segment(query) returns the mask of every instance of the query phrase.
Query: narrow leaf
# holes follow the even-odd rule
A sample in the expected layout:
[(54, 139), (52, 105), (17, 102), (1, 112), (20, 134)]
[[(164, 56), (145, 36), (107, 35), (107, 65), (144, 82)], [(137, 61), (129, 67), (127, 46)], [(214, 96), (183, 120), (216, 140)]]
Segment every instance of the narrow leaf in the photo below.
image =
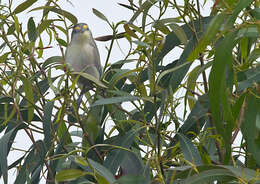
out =
[(88, 158), (88, 160), (90, 164), (95, 170), (98, 174), (102, 176), (108, 181), (110, 182), (108, 183), (114, 183), (115, 181), (114, 175), (112, 174), (110, 170), (109, 170), (105, 167), (99, 163), (94, 161), (93, 160)]
[(38, 36), (38, 33), (36, 28), (35, 23), (32, 17), (30, 17), (27, 25), (28, 33), (28, 37), (30, 41), (35, 42)]
[(28, 114), (28, 122), (31, 122), (32, 118), (33, 120), (34, 112), (34, 108), (33, 103), (34, 105), (33, 89), (31, 81), (27, 78), (25, 77), (21, 77), (22, 83), (23, 81), (23, 87), (25, 92), (26, 102), (27, 100)]
[(77, 24), (78, 20), (77, 19), (74, 15), (67, 11), (60, 9), (55, 8), (57, 7), (51, 6), (42, 6), (40, 7), (35, 8), (31, 10), (30, 11), (30, 12), (40, 10), (46, 10), (54, 12), (62, 16), (63, 16), (69, 20), (74, 24)]
[(26, 0), (26, 1), (22, 3), (15, 8), (13, 12), (16, 14), (17, 14), (24, 11), (26, 9), (33, 5), (36, 1), (37, 3), (37, 0)]
[(70, 181), (78, 179), (78, 178), (86, 175), (87, 173), (88, 172), (77, 169), (65, 169), (67, 170), (63, 170), (58, 173), (57, 173), (56, 177), (56, 181), (59, 182), (66, 181)]
[(93, 8), (92, 10), (95, 15), (101, 19), (107, 22), (110, 22), (108, 20), (103, 13), (102, 13), (96, 9)]
[(196, 165), (201, 165), (202, 163), (202, 162), (199, 152), (191, 141), (191, 140), (186, 137), (185, 135), (178, 133), (178, 137), (180, 142), (180, 146), (182, 151), (182, 153), (185, 159), (192, 163)]
[(8, 182), (8, 173), (7, 158), (11, 147), (14, 139), (18, 130), (22, 128), (25, 128), (25, 124), (20, 123), (20, 124), (11, 130), (5, 133), (0, 139), (0, 168), (1, 172), (3, 175), (4, 183), (7, 184)]
[(193, 61), (198, 57), (199, 53), (204, 52), (205, 49), (207, 45), (209, 45), (212, 40), (216, 38), (216, 35), (218, 32), (225, 19), (227, 16), (223, 13), (221, 13), (214, 17), (210, 23), (207, 30), (204, 34), (202, 38), (200, 40), (194, 51), (189, 55), (188, 60), (189, 61)]
[(120, 103), (128, 101), (133, 101), (141, 99), (141, 97), (129, 95), (129, 96), (114, 97), (108, 98), (98, 99), (100, 100), (95, 101), (95, 103), (90, 106), (94, 107), (92, 106), (103, 105), (112, 104), (116, 103)]
[(44, 137), (44, 142), (46, 146), (47, 149), (49, 149), (51, 145), (52, 135), (52, 123), (51, 119), (52, 115), (52, 111), (54, 106), (54, 100), (53, 102), (49, 102), (45, 104), (44, 109), (43, 123)]

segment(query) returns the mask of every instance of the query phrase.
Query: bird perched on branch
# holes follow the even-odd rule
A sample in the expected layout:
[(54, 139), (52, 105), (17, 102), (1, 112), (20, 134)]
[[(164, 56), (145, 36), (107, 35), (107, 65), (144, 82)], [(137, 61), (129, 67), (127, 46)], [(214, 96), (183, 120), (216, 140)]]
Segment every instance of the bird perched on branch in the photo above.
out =
[[(82, 72), (86, 73), (99, 80), (101, 75), (102, 69), (100, 61), (100, 57), (98, 49), (94, 40), (91, 32), (89, 29), (88, 25), (84, 23), (77, 23), (73, 28), (71, 39), (71, 41), (68, 46), (66, 50), (65, 57), (65, 61), (70, 67), (74, 72)], [(77, 101), (78, 108), (80, 104), (83, 96), (85, 92), (86, 92), (93, 88), (93, 82), (88, 79), (84, 77), (80, 76), (78, 80), (78, 84), (82, 86), (82, 89), (78, 100)]]

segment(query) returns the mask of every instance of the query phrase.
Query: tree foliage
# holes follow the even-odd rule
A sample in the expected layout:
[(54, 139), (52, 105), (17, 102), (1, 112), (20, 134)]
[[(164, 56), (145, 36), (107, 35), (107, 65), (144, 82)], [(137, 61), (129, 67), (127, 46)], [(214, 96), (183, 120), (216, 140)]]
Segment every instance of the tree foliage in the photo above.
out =
[[(0, 175), (6, 184), (10, 179), (10, 170), (15, 168), (16, 174), (15, 183), (38, 183), (42, 181), (49, 183), (61, 182), (76, 183), (168, 183), (260, 183), (259, 171), (260, 161), (259, 133), (260, 129), (260, 67), (259, 62), (260, 0), (240, 0), (224, 1), (216, 0), (211, 8), (211, 15), (205, 16), (200, 12), (206, 1), (193, 0), (180, 2), (165, 0), (129, 1), (120, 5), (123, 11), (132, 11), (131, 19), (113, 23), (100, 11), (93, 9), (93, 13), (111, 28), (113, 35), (105, 35), (95, 39), (99, 41), (109, 41), (110, 45), (107, 51), (101, 81), (90, 78), (95, 84), (96, 88), (85, 94), (85, 98), (78, 111), (75, 103), (79, 93), (76, 80), (64, 62), (64, 51), (70, 39), (69, 28), (77, 22), (77, 18), (67, 10), (60, 8), (61, 1), (48, 0), (40, 2), (36, 0), (26, 0), (14, 8), (12, 1), (0, 5), (0, 124)], [(117, 39), (126, 39), (130, 49), (125, 51), (128, 55), (120, 61), (115, 61), (110, 57)], [(17, 141), (16, 137), (21, 131), (32, 143), (28, 151), (13, 147), (13, 143)], [(37, 12), (41, 18), (37, 21), (30, 15), (26, 23), (18, 16), (24, 12)], [(10, 152), (20, 150), (23, 154), (12, 163), (8, 162)], [(55, 56), (48, 57), (47, 50), (56, 46), (59, 50)], [(180, 55), (176, 60), (169, 57), (176, 49), (180, 50)], [(124, 66), (131, 62), (134, 68), (126, 70)], [(240, 140), (239, 147), (234, 145), (234, 140)], [(126, 32), (117, 32), (122, 26)], [(183, 104), (184, 111), (177, 110)]]

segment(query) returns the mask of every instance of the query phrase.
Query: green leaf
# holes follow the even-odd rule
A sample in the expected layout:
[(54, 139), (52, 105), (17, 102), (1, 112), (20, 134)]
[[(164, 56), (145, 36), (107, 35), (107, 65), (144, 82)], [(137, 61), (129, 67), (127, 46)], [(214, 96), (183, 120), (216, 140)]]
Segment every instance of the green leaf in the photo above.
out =
[[(150, 184), (150, 171), (149, 166), (148, 164), (144, 166), (144, 164), (138, 152), (136, 153), (137, 152), (124, 151), (124, 157), (122, 163), (120, 164), (122, 171), (123, 176), (118, 179), (117, 182), (122, 183), (127, 182), (131, 182), (133, 176), (136, 179), (132, 181), (135, 183)], [(124, 177), (125, 175), (125, 179)]]
[(114, 74), (113, 75), (109, 82), (109, 87), (113, 89), (117, 83), (119, 81), (125, 77), (130, 76), (130, 75), (134, 76), (137, 74), (135, 73), (142, 70), (142, 68), (136, 68), (132, 70), (126, 69), (114, 69), (113, 71), (117, 72)]
[(24, 11), (25, 10), (31, 6), (36, 2), (38, 1), (36, 0), (26, 0), (26, 1), (22, 3), (15, 8), (13, 12), (16, 14), (17, 14)]
[(210, 169), (212, 170), (207, 170), (194, 175), (190, 177), (189, 177), (182, 182), (190, 184), (205, 183), (211, 183), (217, 180), (217, 181), (221, 182), (222, 180), (223, 182), (227, 180), (235, 179), (235, 175), (234, 177), (233, 173), (229, 172), (225, 169)]
[[(129, 22), (132, 23), (134, 22), (139, 15), (145, 11), (147, 12), (153, 5), (156, 1), (157, 3), (157, 0), (148, 0), (144, 2), (131, 18)], [(145, 19), (144, 17), (143, 20)]]
[(39, 10), (43, 10), (46, 11), (46, 10), (54, 12), (62, 16), (63, 16), (69, 20), (74, 24), (77, 24), (78, 20), (77, 19), (74, 15), (67, 11), (60, 9), (55, 8), (57, 7), (51, 6), (42, 6), (40, 7), (35, 8), (31, 10), (30, 11), (30, 12)]
[(14, 21), (15, 25), (14, 23), (15, 27), (15, 29), (18, 35), (20, 32), (20, 27), (18, 17), (17, 18), (16, 14), (13, 15)]
[(66, 41), (62, 40), (64, 39), (57, 38), (57, 42), (62, 46), (67, 47), (67, 45)]
[(0, 104), (4, 103), (8, 103), (12, 102), (13, 104), (13, 98), (6, 96), (0, 96)]
[(120, 3), (116, 3), (119, 4), (121, 6), (134, 11), (136, 9), (128, 5)]
[(133, 101), (141, 99), (141, 97), (129, 95), (127, 96), (115, 97), (107, 98), (103, 98), (96, 101), (90, 106), (94, 107), (92, 106), (104, 105), (118, 103), (120, 103), (128, 101)]
[(184, 31), (181, 26), (180, 26), (177, 24), (170, 24), (169, 26), (176, 35), (181, 42), (182, 44), (186, 44), (188, 43), (188, 39)]
[(252, 62), (257, 60), (260, 56), (260, 48), (255, 48), (249, 55), (247, 59), (248, 64), (249, 63), (253, 63)]
[(138, 45), (138, 46), (145, 47), (149, 48), (150, 46), (148, 43), (140, 41), (131, 41), (134, 43)]
[[(227, 88), (226, 73), (227, 69), (232, 67), (233, 59), (232, 52), (234, 47), (239, 40), (235, 40), (236, 32), (231, 32), (221, 41), (216, 49), (216, 53), (214, 59), (211, 71), (209, 78), (209, 92), (210, 106), (213, 120), (216, 127), (218, 133), (224, 138), (226, 145), (226, 154), (230, 154), (230, 145), (229, 143), (231, 135), (233, 123), (234, 123), (232, 119), (231, 114), (224, 114), (224, 120), (222, 113), (227, 113), (227, 110), (232, 113), (229, 103), (228, 94), (228, 90), (232, 90)], [(224, 121), (230, 121), (226, 123), (226, 127), (224, 127)], [(228, 155), (226, 155), (226, 159), (230, 159)], [(225, 107), (225, 112), (224, 110), (221, 106)]]
[(162, 23), (163, 22), (157, 21), (156, 21), (153, 26), (155, 28), (159, 30), (163, 33), (165, 34), (169, 34), (170, 32), (170, 31), (167, 26)]
[(257, 171), (250, 169), (242, 167), (237, 166), (221, 165), (215, 166), (217, 165), (201, 165), (203, 166), (198, 166), (196, 167), (196, 171), (191, 167), (187, 169), (187, 167), (176, 167), (173, 172), (173, 175), (177, 170), (177, 174), (174, 176), (174, 180), (175, 179), (181, 180), (180, 183), (195, 183), (193, 184), (202, 183), (211, 183), (214, 181), (218, 180), (218, 182), (225, 183), (237, 183), (238, 180), (243, 179), (243, 182), (248, 183), (259, 183), (259, 178), (257, 174)]
[(204, 125), (206, 117), (210, 107), (209, 100), (207, 95), (204, 95), (199, 97), (191, 111), (187, 118), (181, 127), (178, 132), (179, 132), (185, 135), (190, 138), (190, 135), (186, 135), (190, 132), (194, 132), (198, 135), (199, 131), (198, 127), (202, 128)]
[(5, 43), (5, 42), (0, 45), (0, 50), (6, 47), (7, 43)]
[[(181, 42), (178, 37), (174, 32), (172, 32), (166, 36), (166, 39), (162, 49), (160, 51), (157, 58), (156, 57), (155, 63), (160, 63), (160, 62), (163, 58), (166, 55), (175, 47), (181, 44)], [(191, 39), (194, 35), (194, 33), (190, 30), (189, 25), (192, 26), (194, 25), (195, 29), (195, 31), (199, 33), (199, 32), (204, 31), (208, 28), (208, 24), (211, 22), (212, 18), (213, 17), (203, 17), (200, 22), (198, 19), (193, 21), (193, 24), (191, 23), (186, 24), (180, 27), (184, 30), (184, 32), (188, 39)], [(201, 24), (202, 22), (202, 26)], [(201, 29), (202, 27), (202, 31)]]
[(68, 181), (76, 180), (77, 179), (81, 177), (86, 175), (87, 173), (88, 172), (77, 169), (65, 169), (67, 170), (63, 170), (58, 173), (57, 172), (56, 178), (55, 178), (57, 182)]
[(42, 68), (46, 69), (47, 68), (50, 66), (51, 66), (55, 64), (61, 64), (62, 62), (62, 57), (60, 56), (53, 56), (45, 60), (43, 64), (42, 63)]
[(1, 135), (0, 142), (0, 170), (3, 175), (4, 183), (7, 184), (8, 182), (8, 171), (7, 158), (11, 147), (14, 141), (14, 139), (18, 130), (19, 130), (26, 127), (26, 125), (22, 123), (20, 123), (20, 124), (7, 132), (2, 136)]
[(144, 171), (143, 167), (142, 162), (138, 157), (136, 153), (128, 151), (124, 151), (124, 157), (120, 165), (124, 173), (124, 175), (135, 175), (137, 176), (144, 173)]
[(99, 163), (94, 161), (93, 160), (88, 158), (88, 160), (90, 164), (95, 170), (98, 174), (102, 176), (110, 183), (114, 183), (115, 181), (114, 175), (105, 167)]
[(118, 184), (144, 184), (145, 182), (145, 178), (141, 175), (137, 176), (129, 175), (125, 175), (127, 176), (123, 176), (119, 178), (116, 182)]
[(79, 75), (93, 82), (99, 86), (103, 88), (107, 88), (102, 82), (91, 75), (83, 72), (72, 72), (73, 75)]
[(33, 103), (34, 105), (33, 89), (31, 81), (27, 78), (22, 76), (21, 79), (23, 83), (23, 87), (25, 92), (26, 102), (27, 100), (28, 116), (28, 122), (31, 122), (32, 118), (33, 120), (34, 112), (34, 107)]
[(258, 118), (260, 115), (260, 111), (259, 106), (260, 108), (260, 102), (259, 98), (256, 97), (250, 93), (248, 93), (246, 97), (246, 108), (242, 110), (244, 110), (244, 115), (241, 128), (242, 133), (244, 138), (245, 138), (247, 147), (248, 147), (248, 152), (253, 155), (253, 157), (258, 165), (260, 164), (260, 156), (259, 158), (260, 149), (258, 141), (258, 136), (259, 132), (256, 126)]
[(259, 29), (256, 25), (251, 25), (247, 27), (244, 27), (240, 29), (239, 30), (237, 34), (237, 38), (241, 38), (244, 39), (242, 38), (246, 39), (243, 37), (254, 38), (258, 38), (259, 34), (258, 28)]
[(227, 19), (227, 23), (226, 24), (228, 29), (228, 27), (232, 27), (233, 26), (236, 19), (237, 19), (238, 15), (242, 10), (250, 5), (254, 0), (239, 0), (231, 16)]
[(28, 155), (23, 163), (22, 168), (21, 166), (20, 171), (18, 174), (14, 183), (14, 184), (18, 184), (25, 183), (27, 180), (28, 182), (28, 176), (31, 175), (30, 182), (36, 182), (40, 180), (40, 175), (41, 169), (43, 165), (45, 159), (46, 149), (45, 149), (43, 141), (39, 140), (33, 144), (32, 148), (29, 152)]
[(44, 105), (44, 110), (43, 121), (42, 119), (43, 123), (44, 138), (44, 142), (45, 144), (47, 149), (49, 149), (51, 145), (52, 137), (52, 123), (51, 119), (52, 115), (52, 111), (54, 106), (54, 101), (50, 102), (49, 102)]
[(43, 20), (40, 24), (37, 29), (38, 29), (40, 35), (46, 28), (48, 28), (51, 24), (52, 22), (53, 24), (54, 20), (50, 20), (52, 19), (48, 20)]
[(86, 132), (87, 132), (88, 136), (91, 141), (95, 142), (96, 139), (98, 135), (99, 129), (99, 124), (98, 120), (99, 118), (95, 117), (100, 115), (98, 115), (94, 116), (93, 113), (88, 112), (88, 115), (83, 120)]
[(15, 24), (13, 24), (8, 28), (7, 33), (7, 35), (10, 35), (14, 33), (15, 29)]
[(102, 13), (96, 9), (93, 8), (92, 10), (95, 15), (101, 19), (107, 22), (110, 22), (108, 20), (103, 13)]
[[(184, 122), (182, 126), (179, 128), (178, 133), (180, 133), (184, 135), (190, 139), (193, 139), (199, 132), (201, 127), (202, 128), (203, 127), (206, 121), (207, 114), (209, 110), (210, 105), (209, 104), (209, 100), (207, 95), (204, 95), (199, 97), (191, 111), (187, 118)], [(178, 139), (178, 135), (175, 135), (170, 143), (171, 148), (172, 147), (175, 145), (176, 145)], [(194, 132), (196, 134), (189, 134), (190, 132)], [(168, 155), (170, 155), (170, 151), (169, 150)]]
[(243, 92), (242, 91), (248, 88), (253, 87), (254, 83), (256, 83), (260, 81), (260, 72), (259, 67), (254, 68), (250, 69), (249, 70), (245, 72), (248, 75), (246, 80), (239, 81), (238, 84), (238, 88), (237, 88), (239, 92)]
[(180, 147), (182, 151), (182, 153), (185, 159), (192, 163), (196, 165), (201, 165), (202, 163), (202, 162), (199, 152), (191, 141), (190, 139), (189, 139), (184, 135), (180, 133), (178, 133), (178, 139), (180, 142)]
[(193, 52), (189, 55), (188, 60), (189, 61), (193, 61), (198, 57), (199, 53), (203, 53), (205, 49), (210, 43), (212, 40), (216, 38), (216, 34), (217, 34), (220, 28), (227, 16), (226, 14), (222, 13), (217, 15), (211, 20), (210, 25), (209, 25), (207, 30), (204, 34), (202, 38), (200, 39), (198, 44)]
[(185, 47), (185, 48), (178, 61), (176, 66), (174, 65), (171, 69), (167, 70), (172, 72), (169, 75), (170, 80), (166, 80), (160, 76), (163, 75), (164, 75), (166, 71), (163, 72), (159, 75), (158, 80), (163, 80), (162, 82), (163, 87), (167, 88), (171, 87), (172, 91), (175, 91), (181, 83), (184, 78), (186, 75), (192, 63), (187, 61), (187, 58), (194, 48), (196, 44), (196, 40), (193, 38), (192, 38)]
[(138, 39), (138, 37), (132, 29), (130, 29), (128, 24), (124, 24), (124, 28), (127, 34), (132, 37)]
[(260, 20), (260, 8), (257, 8), (250, 10), (249, 13), (258, 20)]
[(0, 57), (0, 63), (5, 63), (7, 61), (8, 55), (11, 53), (6, 53), (1, 56)]
[(227, 171), (233, 173), (236, 178), (244, 178), (242, 179), (248, 182), (246, 183), (259, 183), (260, 181), (259, 175), (257, 175), (257, 171), (255, 170), (243, 167), (238, 167), (227, 165), (221, 165), (220, 167), (227, 169)]
[(30, 41), (35, 42), (38, 36), (38, 33), (36, 28), (35, 23), (32, 17), (30, 17), (27, 25), (28, 33), (28, 37)]
[(40, 38), (38, 48), (40, 49), (36, 50), (36, 51), (38, 55), (38, 58), (42, 58), (43, 54), (43, 43), (41, 37)]
[(128, 149), (132, 144), (136, 136), (137, 132), (136, 130), (131, 130), (128, 132), (123, 136), (118, 136), (115, 144), (118, 146), (123, 147), (121, 148), (123, 149), (119, 149), (113, 150), (107, 154), (107, 156), (104, 162), (104, 166), (105, 166), (114, 174), (115, 174), (118, 168), (121, 164), (124, 159), (124, 158), (126, 154), (126, 150), (124, 149), (122, 148), (127, 148)]

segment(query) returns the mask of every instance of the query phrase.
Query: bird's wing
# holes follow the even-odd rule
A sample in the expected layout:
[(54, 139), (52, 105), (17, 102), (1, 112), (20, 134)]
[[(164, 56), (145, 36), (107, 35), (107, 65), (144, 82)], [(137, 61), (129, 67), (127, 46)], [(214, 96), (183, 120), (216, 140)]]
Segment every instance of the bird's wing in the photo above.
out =
[(90, 44), (93, 48), (94, 46), (94, 51), (95, 59), (94, 63), (96, 68), (98, 69), (100, 75), (101, 77), (102, 69), (100, 59), (100, 55), (96, 44), (93, 38), (92, 38), (90, 42)]

